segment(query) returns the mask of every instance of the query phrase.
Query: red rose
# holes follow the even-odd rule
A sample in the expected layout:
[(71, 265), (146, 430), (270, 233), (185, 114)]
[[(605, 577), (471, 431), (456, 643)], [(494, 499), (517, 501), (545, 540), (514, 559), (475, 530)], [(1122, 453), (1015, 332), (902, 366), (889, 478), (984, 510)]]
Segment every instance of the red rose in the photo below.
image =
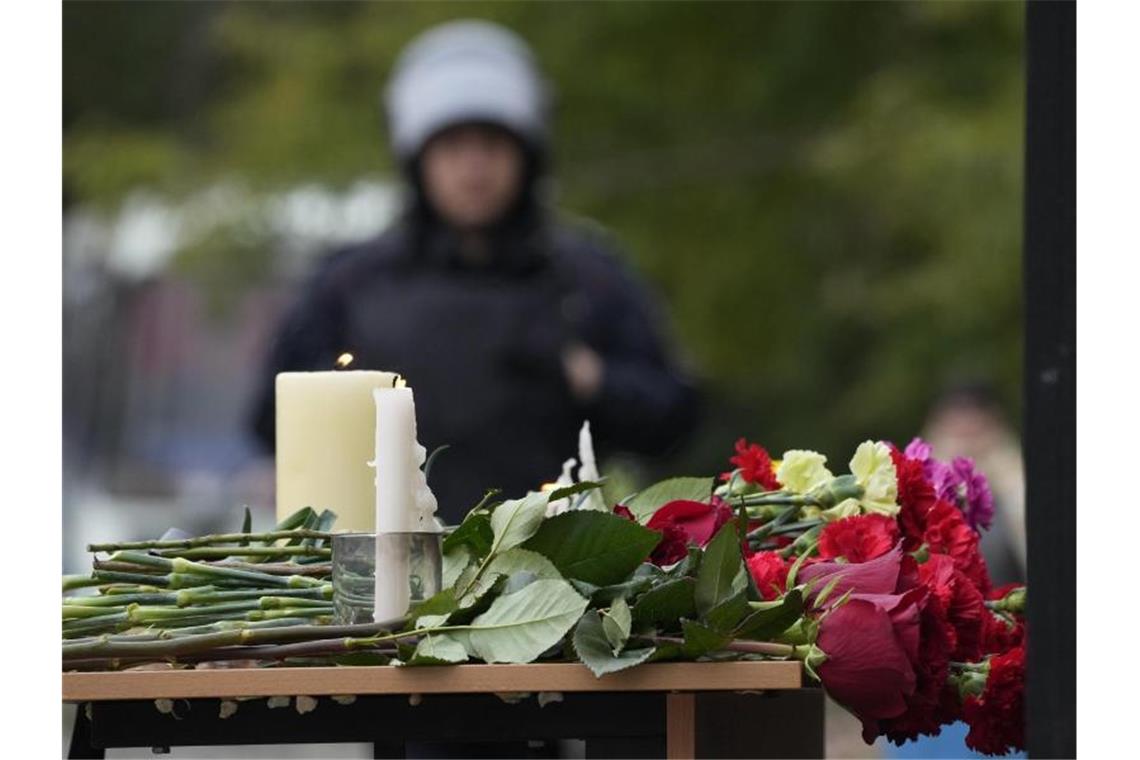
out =
[(923, 604), (919, 628), (919, 654), (915, 665), (916, 683), (914, 692), (907, 700), (907, 710), (900, 715), (879, 721), (877, 728), (864, 723), (864, 739), (870, 744), (878, 733), (884, 735), (899, 746), (921, 734), (938, 735), (942, 724), (957, 720), (958, 701), (954, 693), (947, 685), (949, 670), (949, 653), (953, 643), (953, 629), (937, 596), (926, 594)]
[(877, 721), (899, 715), (905, 711), (907, 698), (914, 694), (915, 674), (908, 648), (917, 637), (918, 618), (914, 596), (908, 595), (882, 596), (875, 600), (854, 596), (822, 617), (816, 645), (826, 654), (826, 659), (818, 668), (818, 674), (828, 694), (846, 707), (867, 725), (875, 726)]
[(819, 556), (824, 559), (845, 558), (848, 562), (857, 563), (864, 562), (882, 555), (889, 551), (899, 542), (899, 530), (894, 519), (879, 514), (865, 514), (841, 519), (827, 524), (820, 533)]
[(991, 584), (985, 562), (978, 545), (978, 535), (966, 522), (960, 510), (952, 504), (944, 500), (937, 500), (928, 513), (923, 538), (931, 553), (946, 554), (952, 558), (955, 566), (972, 581), (979, 591), (984, 594), (990, 590)]
[(921, 461), (908, 458), (892, 445), (891, 450), (892, 459), (896, 469), (898, 494), (897, 499), (900, 509), (898, 516), (898, 523), (901, 529), (904, 543), (904, 551), (910, 552), (919, 548), (922, 543), (928, 514), (936, 499), (933, 487), (927, 478)]
[(650, 561), (659, 566), (670, 565), (685, 558), (689, 545), (705, 546), (718, 529), (732, 518), (732, 509), (719, 500), (711, 504), (694, 501), (678, 500), (661, 505), (646, 524), (647, 528), (662, 533), (663, 538), (650, 557)]
[(996, 755), (1024, 748), (1024, 682), (1025, 668), (1023, 647), (1016, 647), (1007, 653), (996, 655), (990, 659), (986, 685), (981, 697), (968, 696), (963, 703), (963, 718), (970, 728), (965, 741), (967, 746), (982, 753)]
[(951, 659), (962, 661), (974, 661), (981, 658), (985, 618), (990, 616), (981, 594), (970, 580), (960, 571), (956, 569), (952, 559), (945, 555), (933, 554), (926, 562), (919, 566), (920, 581), (941, 603), (953, 628), (954, 639), (951, 651)]
[(613, 513), (618, 516), (623, 517), (629, 521), (636, 522), (636, 518), (628, 507), (618, 504), (613, 507)]
[(839, 578), (830, 599), (835, 599), (847, 592), (867, 594), (893, 594), (898, 588), (903, 556), (900, 547), (896, 547), (890, 551), (874, 559), (859, 563), (843, 563), (831, 561), (822, 561), (811, 564), (806, 564), (798, 571), (797, 582), (811, 582), (811, 592), (808, 597), (813, 597), (823, 590), (835, 578)]
[(747, 560), (747, 566), (759, 592), (765, 600), (775, 600), (782, 596), (786, 588), (787, 579), (790, 563), (782, 558), (777, 551), (760, 551), (750, 555)]
[[(745, 438), (739, 438), (735, 444), (736, 454), (729, 459), (730, 463), (740, 470), (740, 477), (746, 482), (761, 486), (765, 490), (780, 490), (780, 485), (773, 471), (771, 458), (768, 452), (760, 445), (748, 442)], [(721, 478), (726, 481), (731, 480), (732, 472), (722, 474)]]

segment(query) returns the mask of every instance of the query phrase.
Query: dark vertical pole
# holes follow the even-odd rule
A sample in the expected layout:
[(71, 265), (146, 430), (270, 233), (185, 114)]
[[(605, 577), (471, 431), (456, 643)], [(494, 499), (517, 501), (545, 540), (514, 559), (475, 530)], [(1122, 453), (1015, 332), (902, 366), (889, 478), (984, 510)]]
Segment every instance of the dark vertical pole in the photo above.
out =
[(1076, 753), (1075, 515), (1076, 511), (1076, 312), (1075, 301), (1076, 255), (1076, 10), (1074, 2), (1032, 2), (1027, 2), (1027, 105), (1025, 187), (1024, 290), (1025, 300), (1025, 392), (1024, 445), (1027, 482), (1028, 598), (1027, 748), (1031, 757), (1074, 757)]

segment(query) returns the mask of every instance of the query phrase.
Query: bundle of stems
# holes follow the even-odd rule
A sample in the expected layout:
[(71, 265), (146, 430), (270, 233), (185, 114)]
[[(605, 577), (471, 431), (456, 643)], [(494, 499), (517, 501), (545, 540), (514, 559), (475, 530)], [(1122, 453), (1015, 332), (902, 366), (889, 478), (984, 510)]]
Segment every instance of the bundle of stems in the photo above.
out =
[[(287, 644), (340, 635), (334, 632), (331, 575), (331, 528), (336, 514), (306, 508), (286, 518), (271, 531), (252, 533), (248, 508), (242, 531), (181, 539), (100, 543), (88, 545), (91, 552), (110, 553), (106, 558), (95, 557), (90, 575), (65, 576), (63, 584), (62, 631), (65, 666), (80, 661), (83, 667), (115, 667), (193, 655), (194, 661), (242, 658), (262, 659), (257, 650), (278, 645), (276, 637), (284, 635)], [(84, 648), (111, 646), (109, 654), (98, 650), (83, 657)], [(376, 633), (377, 627), (350, 629), (355, 634)], [(130, 648), (149, 644), (139, 655)], [(125, 646), (130, 650), (124, 657), (116, 650)], [(67, 595), (84, 589), (84, 595)]]

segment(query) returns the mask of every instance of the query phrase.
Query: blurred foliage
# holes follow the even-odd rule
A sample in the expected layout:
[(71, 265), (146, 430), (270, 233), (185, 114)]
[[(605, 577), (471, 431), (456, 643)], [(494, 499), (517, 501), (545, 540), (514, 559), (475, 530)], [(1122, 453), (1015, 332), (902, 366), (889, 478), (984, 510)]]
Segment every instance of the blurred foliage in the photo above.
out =
[[(753, 435), (775, 450), (804, 445), (823, 447), (841, 461), (862, 436), (904, 438), (919, 429), (926, 409), (948, 378), (965, 375), (993, 380), (1015, 420), (1019, 406), (1021, 178), (1023, 122), (1023, 6), (1018, 3), (178, 3), (72, 3), (64, 4), (65, 186), (70, 200), (110, 207), (139, 185), (176, 195), (232, 175), (266, 192), (313, 179), (338, 187), (365, 173), (391, 172), (380, 109), (380, 88), (402, 44), (433, 23), (456, 17), (485, 17), (510, 25), (531, 41), (558, 95), (555, 166), (561, 205), (608, 226), (669, 303), (680, 340), (716, 398), (709, 427), (685, 464), (703, 469), (724, 458), (735, 434)], [(251, 263), (215, 240), (213, 260), (195, 251), (188, 263), (219, 280), (218, 261), (264, 273), (263, 256)]]

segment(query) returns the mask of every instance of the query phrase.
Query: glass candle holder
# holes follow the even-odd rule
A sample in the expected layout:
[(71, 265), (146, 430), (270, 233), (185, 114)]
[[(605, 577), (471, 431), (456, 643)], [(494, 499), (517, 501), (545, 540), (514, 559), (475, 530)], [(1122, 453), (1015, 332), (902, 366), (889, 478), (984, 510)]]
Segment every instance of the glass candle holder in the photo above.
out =
[[(427, 599), (439, 592), (442, 584), (442, 534), (422, 532), (381, 534), (357, 533), (335, 534), (332, 539), (332, 577), (334, 593), (334, 619), (337, 624), (371, 623), (379, 616), (382, 621), (401, 617), (414, 605)], [(376, 601), (377, 571), (380, 567), (382, 597), (378, 609)]]

